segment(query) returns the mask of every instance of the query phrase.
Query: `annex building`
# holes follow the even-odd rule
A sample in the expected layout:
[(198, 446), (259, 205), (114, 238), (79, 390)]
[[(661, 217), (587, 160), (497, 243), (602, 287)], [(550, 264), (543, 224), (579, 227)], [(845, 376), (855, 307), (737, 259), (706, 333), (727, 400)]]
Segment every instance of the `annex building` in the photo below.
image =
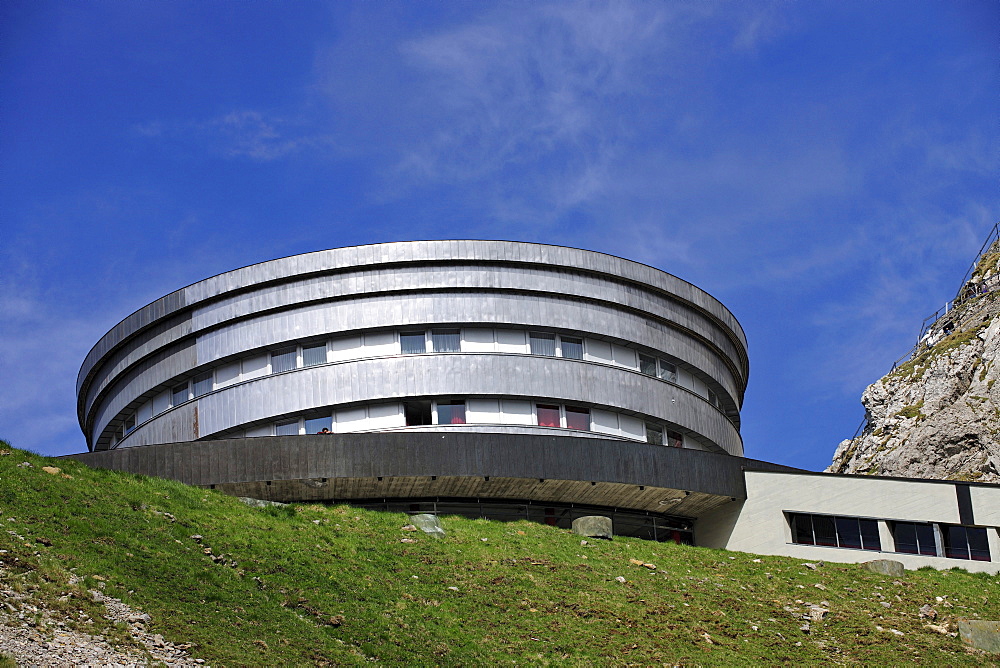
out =
[(281, 501), (329, 501), (411, 512), (457, 513), (503, 520), (527, 519), (565, 527), (577, 516), (602, 514), (612, 518), (616, 534), (832, 561), (865, 561), (888, 553), (907, 564), (1000, 571), (1000, 486), (817, 474), (745, 458), (739, 419), (749, 371), (745, 333), (722, 303), (693, 285), (649, 266), (596, 252), (538, 244), (491, 241), (420, 241), (341, 248), (278, 259), (220, 274), (171, 293), (128, 316), (101, 339), (86, 357), (77, 379), (78, 415), (90, 452), (73, 457), (94, 466), (168, 477), (242, 496)]

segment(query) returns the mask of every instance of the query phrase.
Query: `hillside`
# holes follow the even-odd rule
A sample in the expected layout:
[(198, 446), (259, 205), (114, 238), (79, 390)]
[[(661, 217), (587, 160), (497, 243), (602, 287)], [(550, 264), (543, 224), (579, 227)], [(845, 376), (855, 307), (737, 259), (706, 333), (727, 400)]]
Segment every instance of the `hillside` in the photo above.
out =
[(861, 398), (866, 410), (866, 426), (856, 438), (841, 442), (827, 472), (1000, 482), (1000, 386), (996, 385), (1000, 370), (996, 363), (1000, 349), (1000, 242), (995, 242), (979, 259), (955, 306), (932, 324), (909, 360), (867, 388)]
[(984, 665), (991, 658), (963, 647), (954, 633), (957, 617), (1000, 619), (998, 578), (959, 572), (914, 571), (898, 581), (846, 564), (805, 565), (799, 561), (628, 539), (583, 542), (569, 532), (544, 525), (444, 518), (447, 536), (440, 540), (405, 530), (406, 516), (319, 505), (251, 508), (228, 496), (168, 481), (88, 469), (76, 462), (44, 458), (0, 444), (0, 582), (6, 604), (0, 612), (1, 655), (27, 644), (52, 657), (79, 632), (102, 638), (93, 642), (148, 658), (215, 665), (401, 665), (628, 664), (737, 665), (825, 663)]

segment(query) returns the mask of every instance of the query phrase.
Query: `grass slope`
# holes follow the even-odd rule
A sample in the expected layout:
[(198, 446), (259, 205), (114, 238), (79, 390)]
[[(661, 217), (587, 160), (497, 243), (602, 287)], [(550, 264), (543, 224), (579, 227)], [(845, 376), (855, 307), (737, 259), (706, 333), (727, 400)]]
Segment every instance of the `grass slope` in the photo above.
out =
[[(999, 579), (962, 572), (916, 571), (897, 581), (847, 565), (828, 564), (810, 571), (798, 560), (733, 553), (629, 539), (582, 542), (567, 531), (535, 524), (444, 518), (448, 535), (443, 541), (404, 531), (405, 515), (317, 505), (254, 509), (224, 495), (168, 481), (90, 469), (71, 461), (44, 458), (0, 444), (0, 572), (0, 585), (28, 592), (65, 616), (66, 623), (94, 633), (96, 626), (79, 621), (81, 610), (96, 620), (100, 612), (85, 593), (104, 579), (107, 592), (152, 615), (151, 630), (176, 643), (193, 643), (191, 654), (215, 665), (386, 664), (390, 665), (629, 664), (737, 665), (827, 663), (983, 665), (996, 658), (964, 649), (956, 637), (930, 629), (917, 613), (922, 604), (934, 605), (946, 626), (958, 617), (1000, 619)], [(822, 604), (831, 611), (807, 632), (801, 630), (809, 603)], [(109, 637), (125, 638), (122, 629), (106, 628)], [(68, 585), (70, 571), (84, 579), (79, 585)], [(63, 475), (43, 472), (45, 465), (61, 467)]]

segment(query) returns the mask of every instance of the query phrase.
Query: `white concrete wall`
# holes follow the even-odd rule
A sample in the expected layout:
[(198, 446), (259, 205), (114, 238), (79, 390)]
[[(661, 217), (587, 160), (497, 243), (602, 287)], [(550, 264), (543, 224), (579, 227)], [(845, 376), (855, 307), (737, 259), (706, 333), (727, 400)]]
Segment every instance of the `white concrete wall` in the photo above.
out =
[(895, 553), (887, 523), (880, 522), (881, 551), (811, 546), (792, 543), (785, 512), (833, 515), (888, 520), (960, 524), (955, 484), (901, 479), (887, 480), (867, 477), (747, 471), (745, 475), (747, 488), (747, 501), (730, 504), (699, 518), (694, 526), (697, 545), (763, 554), (791, 556), (805, 560), (854, 563), (884, 558), (900, 561), (909, 569), (930, 566), (941, 569), (960, 567), (970, 571), (1000, 572), (1000, 536), (997, 529), (1000, 518), (1000, 487), (971, 487), (974, 514), (977, 526), (987, 525), (992, 562), (964, 560)]

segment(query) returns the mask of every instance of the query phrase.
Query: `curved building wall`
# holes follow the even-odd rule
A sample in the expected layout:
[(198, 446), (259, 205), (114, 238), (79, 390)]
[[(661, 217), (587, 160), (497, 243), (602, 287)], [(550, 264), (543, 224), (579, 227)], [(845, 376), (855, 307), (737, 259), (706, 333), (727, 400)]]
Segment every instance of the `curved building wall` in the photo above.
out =
[[(742, 455), (738, 416), (748, 373), (745, 338), (736, 320), (720, 303), (694, 286), (648, 266), (590, 251), (515, 242), (430, 241), (382, 244), (324, 251), (271, 261), (220, 274), (166, 296), (132, 314), (104, 336), (86, 358), (78, 379), (78, 413), (91, 450), (207, 439), (298, 433), (327, 423), (331, 431), (448, 430), (575, 435), (670, 444)], [(424, 349), (414, 348), (418, 331), (426, 338)]]

